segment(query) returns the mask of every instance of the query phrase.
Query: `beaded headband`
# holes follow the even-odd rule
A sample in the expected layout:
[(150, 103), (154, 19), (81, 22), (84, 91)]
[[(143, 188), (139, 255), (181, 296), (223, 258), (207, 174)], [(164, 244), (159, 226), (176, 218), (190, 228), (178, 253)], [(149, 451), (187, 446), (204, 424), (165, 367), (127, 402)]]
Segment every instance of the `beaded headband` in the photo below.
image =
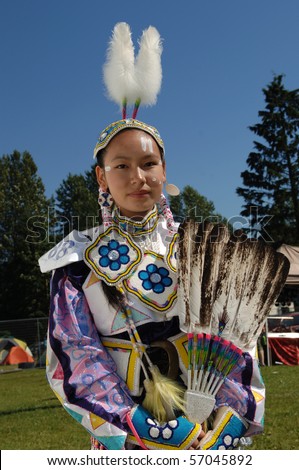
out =
[(94, 158), (96, 158), (97, 153), (101, 150), (105, 148), (114, 136), (121, 131), (125, 129), (138, 129), (143, 131), (151, 135), (155, 140), (158, 145), (161, 149), (164, 155), (164, 144), (162, 139), (157, 129), (154, 127), (138, 120), (130, 118), (117, 121), (110, 124), (102, 131), (100, 135), (97, 143), (94, 150)]

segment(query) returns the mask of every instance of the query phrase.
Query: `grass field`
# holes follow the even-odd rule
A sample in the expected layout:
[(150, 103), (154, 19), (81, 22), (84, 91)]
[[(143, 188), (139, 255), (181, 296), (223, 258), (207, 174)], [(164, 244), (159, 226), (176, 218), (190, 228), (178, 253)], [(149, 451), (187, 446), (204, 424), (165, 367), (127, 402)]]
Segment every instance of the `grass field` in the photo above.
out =
[[(89, 434), (72, 418), (65, 412), (51, 390), (46, 381), (44, 369), (16, 370), (10, 369), (9, 373), (0, 373), (0, 446), (2, 450), (20, 449), (24, 450), (51, 449), (62, 450), (75, 449), (80, 450), (89, 449)], [(264, 434), (253, 437), (253, 444), (249, 449), (259, 449), (263, 450), (278, 449), (284, 450), (299, 449), (299, 368), (284, 366), (263, 367), (262, 371), (267, 390), (265, 428)]]

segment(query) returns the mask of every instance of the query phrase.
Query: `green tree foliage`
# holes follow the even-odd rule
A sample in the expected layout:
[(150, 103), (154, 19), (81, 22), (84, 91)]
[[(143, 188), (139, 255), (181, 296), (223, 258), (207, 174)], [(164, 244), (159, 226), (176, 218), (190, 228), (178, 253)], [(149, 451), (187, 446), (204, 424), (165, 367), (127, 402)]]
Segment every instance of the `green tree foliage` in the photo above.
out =
[(172, 212), (176, 221), (181, 223), (184, 219), (188, 218), (196, 220), (199, 222), (203, 222), (204, 220), (208, 220), (214, 223), (219, 222), (226, 223), (226, 219), (219, 214), (215, 213), (215, 207), (213, 203), (203, 196), (195, 189), (191, 186), (187, 184), (178, 196), (169, 196), (169, 201)]
[(291, 91), (285, 89), (282, 75), (277, 75), (269, 85), (263, 91), (266, 105), (264, 110), (258, 112), (261, 122), (248, 128), (263, 141), (254, 141), (254, 149), (247, 158), (248, 169), (240, 174), (243, 179), (243, 187), (238, 187), (236, 191), (245, 201), (241, 214), (248, 217), (251, 223), (249, 230), (269, 241), (283, 242), (291, 244), (299, 244), (299, 95), (299, 88)]
[[(98, 193), (98, 184), (95, 171), (97, 164), (94, 164), (91, 168), (91, 170), (86, 172), (85, 175), (85, 179), (86, 185), (89, 190), (92, 194), (94, 200), (97, 201)], [(98, 205), (97, 208), (98, 210)]]
[(71, 230), (85, 230), (86, 228), (90, 228), (100, 223), (99, 216), (99, 207), (97, 201), (98, 186), (96, 180), (94, 166), (90, 171), (85, 173), (85, 175), (75, 175), (69, 174), (65, 180), (64, 179), (56, 192), (57, 200), (57, 205), (56, 224), (61, 228), (57, 228), (62, 236), (66, 236)]
[(15, 151), (10, 155), (3, 155), (0, 160), (0, 276), (1, 285), (0, 296), (1, 319), (9, 319), (46, 316), (49, 308), (48, 283), (48, 276), (40, 274), (38, 258), (49, 249), (48, 240), (48, 207), (51, 203), (45, 196), (43, 183), (37, 172), (37, 168), (29, 152), (20, 153)]

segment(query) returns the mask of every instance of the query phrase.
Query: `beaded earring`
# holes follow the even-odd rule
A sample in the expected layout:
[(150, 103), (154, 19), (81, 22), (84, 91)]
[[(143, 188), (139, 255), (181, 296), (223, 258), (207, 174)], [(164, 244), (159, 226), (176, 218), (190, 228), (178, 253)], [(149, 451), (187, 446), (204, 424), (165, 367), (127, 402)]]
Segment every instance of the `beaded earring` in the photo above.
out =
[(159, 203), (159, 204), (161, 211), (163, 214), (165, 218), (168, 230), (172, 232), (175, 231), (175, 223), (172, 212), (167, 202), (167, 200), (164, 194), (162, 192)]
[(112, 209), (114, 202), (114, 201), (110, 193), (100, 187), (99, 188), (99, 192), (98, 201), (101, 211), (104, 227), (107, 227), (111, 225), (112, 221)]
[(99, 187), (98, 203), (101, 208), (104, 207), (108, 208), (113, 206), (114, 201), (111, 195), (108, 191), (104, 190), (103, 191), (101, 187)]

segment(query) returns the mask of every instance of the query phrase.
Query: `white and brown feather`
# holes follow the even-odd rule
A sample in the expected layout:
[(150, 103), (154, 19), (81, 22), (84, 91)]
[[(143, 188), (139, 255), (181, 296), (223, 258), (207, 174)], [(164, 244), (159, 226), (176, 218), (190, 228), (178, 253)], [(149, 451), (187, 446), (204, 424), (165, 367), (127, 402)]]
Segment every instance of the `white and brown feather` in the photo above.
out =
[(259, 240), (232, 236), (225, 225), (208, 223), (198, 224), (193, 221), (186, 221), (179, 227), (178, 258), (178, 304), (181, 327), (183, 331), (208, 333), (228, 339), (243, 350), (248, 350), (253, 347), (265, 321), (266, 317), (284, 285), (289, 269), (289, 263), (286, 257), (276, 251), (270, 246)]

